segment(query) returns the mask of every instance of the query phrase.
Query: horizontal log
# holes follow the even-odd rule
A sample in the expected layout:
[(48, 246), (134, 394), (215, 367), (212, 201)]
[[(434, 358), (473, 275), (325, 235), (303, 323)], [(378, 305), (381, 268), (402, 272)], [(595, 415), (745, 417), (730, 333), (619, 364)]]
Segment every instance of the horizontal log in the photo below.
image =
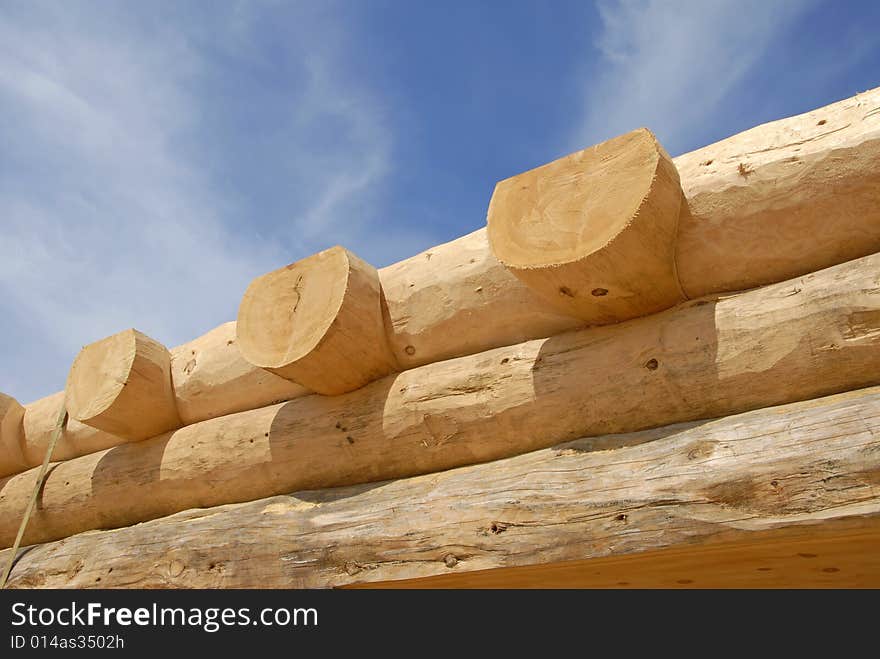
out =
[(680, 282), (691, 298), (714, 292), (740, 290), (783, 280), (880, 251), (880, 123), (880, 87), (805, 114), (764, 124), (675, 158), (691, 214), (681, 217), (676, 258)]
[[(880, 92), (878, 88), (804, 114), (770, 122), (674, 159), (689, 209), (679, 219), (675, 258), (679, 281), (687, 297), (741, 290), (784, 280), (880, 251), (880, 113)], [(532, 339), (550, 336), (583, 324), (558, 313), (503, 267), (492, 253), (485, 228), (380, 271), (393, 329), (391, 340), (398, 361), (405, 368)], [(596, 302), (591, 288), (579, 291), (569, 287), (568, 293)]]
[(226, 323), (195, 339), (171, 350), (171, 367), (175, 398), (181, 419), (185, 425), (237, 412), (254, 409), (292, 399), (310, 393), (305, 387), (291, 382), (264, 369), (255, 367), (245, 360), (239, 350), (236, 335), (236, 321)]
[[(676, 252), (679, 279), (687, 296), (744, 289), (797, 276), (880, 251), (880, 113), (872, 112), (880, 106), (880, 87), (805, 114), (765, 124), (674, 159), (690, 211), (680, 218)], [(391, 347), (400, 366), (405, 369), (565, 332), (579, 327), (583, 322), (557, 311), (502, 266), (491, 252), (485, 228), (382, 269), (379, 273), (388, 308)], [(235, 344), (234, 323), (228, 323), (172, 351), (172, 374), (181, 420), (186, 424), (255, 408), (304, 395), (308, 390), (247, 363)], [(91, 447), (112, 445), (111, 435), (85, 438), (89, 431), (69, 429), (59, 444), (59, 456), (81, 455)], [(36, 455), (48, 443), (55, 412), (49, 412), (47, 424), (26, 428), (26, 443)], [(83, 436), (72, 444), (67, 438)]]
[(29, 467), (26, 462), (22, 451), (24, 434), (23, 425), (24, 408), (13, 398), (0, 392), (0, 476), (4, 476), (22, 471)]
[[(24, 438), (22, 449), (25, 460), (30, 468), (42, 464), (46, 451), (57, 423), (60, 410), (65, 403), (65, 392), (62, 391), (35, 401), (24, 406), (23, 430)], [(126, 443), (126, 439), (89, 426), (74, 419), (69, 419), (56, 445), (53, 455), (53, 460), (66, 460)]]
[[(292, 494), (246, 503), (186, 512), (120, 530), (86, 533), (24, 551), (11, 574), (12, 587), (188, 587), (325, 587), (442, 575), (473, 576), (475, 584), (486, 584), (490, 569), (548, 565), (603, 557), (594, 570), (607, 578), (618, 575), (602, 562), (666, 548), (680, 552), (676, 579), (700, 579), (686, 571), (696, 549), (720, 541), (749, 541), (762, 562), (753, 565), (755, 575), (771, 580), (792, 571), (815, 573), (813, 585), (848, 584), (859, 578), (847, 569), (866, 554), (863, 530), (877, 536), (880, 506), (880, 387), (723, 418), (576, 441), (504, 460), (395, 481)], [(791, 549), (804, 524), (813, 541), (785, 556), (754, 549), (770, 535), (777, 550), (783, 532)], [(656, 585), (658, 560), (645, 559), (624, 579), (634, 586)], [(844, 541), (851, 557), (844, 559), (827, 543), (832, 533)], [(879, 555), (874, 551), (873, 574), (863, 576), (862, 583), (877, 584)], [(747, 554), (739, 552), (728, 558), (726, 571), (734, 571)], [(9, 550), (0, 553), (0, 561), (8, 560)]]
[[(253, 499), (294, 490), (385, 480), (502, 458), (581, 436), (628, 431), (811, 398), (880, 383), (880, 255), (872, 255), (788, 282), (724, 298), (699, 300), (667, 312), (611, 326), (593, 328), (437, 363), (381, 379), (359, 390), (337, 397), (309, 396), (279, 405), (205, 421), (144, 442), (129, 444), (54, 465), (43, 486), (40, 506), (29, 524), (26, 543), (62, 538), (87, 529), (124, 526), (191, 508)], [(17, 517), (34, 485), (33, 470), (0, 481), (0, 547), (11, 544)]]

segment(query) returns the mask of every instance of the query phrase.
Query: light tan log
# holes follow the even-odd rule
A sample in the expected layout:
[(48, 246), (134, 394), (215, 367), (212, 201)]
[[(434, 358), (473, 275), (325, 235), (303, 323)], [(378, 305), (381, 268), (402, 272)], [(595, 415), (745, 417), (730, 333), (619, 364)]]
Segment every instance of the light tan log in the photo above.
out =
[(165, 346), (135, 329), (128, 329), (84, 347), (76, 357), (69, 373), (66, 386), (67, 408), (71, 417), (85, 424), (130, 440), (142, 440), (182, 426), (178, 413), (171, 378), (171, 355)]
[(796, 117), (767, 123), (675, 159), (691, 214), (681, 218), (677, 256), (678, 273), (685, 292), (692, 298), (716, 291), (740, 290), (782, 280), (880, 251), (880, 87)]
[(639, 129), (497, 183), (488, 210), (488, 238), (494, 255), (522, 282), (561, 311), (590, 324), (605, 324), (642, 316), (674, 306), (685, 298), (676, 275), (675, 251), (680, 209), (685, 203), (675, 165), (650, 130)]
[(0, 392), (0, 476), (5, 476), (23, 471), (30, 466), (25, 461), (23, 453), (24, 430), (23, 426), (24, 408), (13, 398)]
[[(880, 137), (880, 89), (875, 89), (815, 111), (766, 124), (674, 159), (690, 208), (690, 216), (681, 218), (678, 242), (679, 277), (689, 297), (717, 290), (743, 289), (820, 269), (829, 265), (880, 251), (880, 168), (876, 167)], [(380, 277), (389, 310), (392, 349), (402, 369), (560, 333), (583, 323), (558, 312), (505, 269), (491, 253), (485, 228), (380, 270)], [(175, 350), (175, 388), (184, 424), (300, 396), (304, 389), (248, 364), (225, 338), (233, 324), (229, 323)], [(74, 456), (102, 441), (76, 441), (77, 446), (64, 446), (70, 435), (83, 435), (83, 429), (65, 434), (59, 445), (59, 455)], [(28, 434), (28, 445), (45, 445), (57, 411), (48, 414), (43, 435)], [(199, 353), (184, 359), (186, 349)]]
[(380, 276), (389, 312), (390, 341), (398, 363), (405, 369), (564, 332), (583, 325), (583, 321), (560, 312), (522, 283), (497, 261), (489, 248), (485, 229), (481, 229), (380, 270)]
[[(304, 492), (246, 503), (186, 512), (120, 530), (82, 534), (23, 552), (10, 577), (12, 587), (188, 587), (324, 587), (443, 575), (455, 585), (555, 585), (547, 572), (564, 570), (569, 585), (626, 586), (736, 585), (880, 585), (880, 552), (874, 551), (880, 530), (880, 389), (874, 388), (720, 419), (587, 439), (499, 461), (390, 482)], [(700, 571), (698, 562), (706, 552), (715, 556), (713, 569)], [(656, 553), (663, 550), (678, 553), (673, 564)], [(625, 561), (626, 579), (609, 561)], [(585, 561), (578, 571), (562, 561)], [(490, 579), (498, 567), (505, 581)]]
[(307, 389), (261, 368), (254, 367), (241, 356), (236, 339), (236, 323), (232, 320), (191, 341), (171, 350), (172, 381), (179, 414), (184, 425), (237, 412), (254, 409), (284, 401), (309, 393)]
[[(277, 493), (403, 477), (497, 459), (587, 435), (627, 431), (779, 404), (880, 383), (880, 255), (873, 255), (792, 281), (724, 298), (700, 300), (674, 310), (612, 326), (593, 328), (437, 363), (384, 378), (354, 392), (335, 397), (309, 396), (275, 406), (205, 421), (165, 435), (57, 464), (46, 479), (39, 509), (32, 517), (25, 542), (38, 542), (67, 536), (87, 529), (123, 526), (190, 508), (251, 500)], [(8, 546), (16, 529), (14, 520), (33, 487), (33, 470), (0, 481), (0, 545)]]
[[(65, 394), (63, 391), (25, 405), (23, 424), (24, 430), (24, 440), (23, 451), (26, 463), (31, 467), (41, 465), (56, 425), (60, 410), (65, 403)], [(73, 419), (68, 419), (66, 426), (56, 445), (53, 455), (53, 460), (66, 460), (126, 443), (128, 440), (86, 425)]]
[[(880, 251), (880, 92), (878, 88), (805, 114), (771, 122), (674, 159), (690, 209), (680, 217), (676, 258), (679, 278), (685, 293), (692, 298), (715, 292), (742, 290), (812, 272), (839, 263)], [(492, 256), (485, 228), (380, 271), (393, 329), (392, 344), (399, 363), (408, 368), (492, 347), (552, 335), (583, 323), (557, 313), (510, 273)]]
[(378, 273), (375, 268), (345, 249), (337, 246), (323, 251), (255, 279), (244, 294), (238, 313), (237, 334), (240, 352), (249, 362), (321, 394), (336, 395), (354, 390), (398, 369), (388, 343), (385, 322), (385, 307)]

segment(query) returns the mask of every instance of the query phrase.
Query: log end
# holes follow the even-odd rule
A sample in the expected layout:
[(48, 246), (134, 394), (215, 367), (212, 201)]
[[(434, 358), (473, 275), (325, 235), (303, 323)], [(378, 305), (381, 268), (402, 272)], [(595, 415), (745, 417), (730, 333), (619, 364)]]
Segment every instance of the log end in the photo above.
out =
[(253, 365), (266, 369), (321, 394), (335, 395), (354, 390), (395, 370), (396, 365), (389, 346), (385, 326), (385, 308), (377, 270), (344, 248), (336, 246), (257, 278), (249, 286), (240, 304), (237, 321), (237, 341), (242, 356)]
[(66, 388), (67, 408), (72, 418), (87, 425), (130, 440), (140, 440), (180, 427), (181, 423), (176, 407), (171, 380), (170, 354), (166, 347), (135, 329), (128, 329), (84, 347), (75, 359), (68, 376)]
[(0, 393), (0, 477), (20, 472), (28, 468), (23, 452), (24, 432), (23, 422), (25, 409), (13, 397)]
[(679, 214), (684, 199), (677, 171), (670, 158), (649, 129), (639, 129), (497, 183), (487, 216), (489, 241), (496, 258), (540, 296), (565, 313), (588, 322), (605, 323), (646, 315), (673, 305), (684, 298), (678, 283), (674, 259)]

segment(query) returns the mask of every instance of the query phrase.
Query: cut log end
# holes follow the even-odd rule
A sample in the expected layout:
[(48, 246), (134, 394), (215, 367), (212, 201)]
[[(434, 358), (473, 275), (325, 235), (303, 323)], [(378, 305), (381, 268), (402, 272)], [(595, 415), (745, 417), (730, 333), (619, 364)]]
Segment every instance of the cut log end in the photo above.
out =
[(378, 273), (373, 267), (338, 245), (255, 279), (244, 294), (238, 313), (237, 338), (240, 351), (247, 361), (322, 394), (335, 395), (354, 390), (395, 370), (395, 362), (390, 350), (385, 327), (385, 313)]
[(13, 398), (0, 392), (0, 478), (24, 470), (28, 466), (23, 454), (24, 431), (23, 426), (24, 408)]
[(134, 329), (128, 329), (82, 348), (71, 368), (66, 385), (67, 407), (72, 418), (95, 428), (132, 440), (144, 439), (180, 427), (181, 423), (176, 409), (170, 371), (170, 353), (163, 345)]
[(536, 293), (566, 313), (589, 322), (613, 322), (648, 314), (673, 305), (683, 299), (675, 269), (674, 256), (678, 220), (684, 198), (675, 165), (649, 130), (639, 129), (498, 183), (488, 209), (488, 234), (491, 247), (498, 260)]

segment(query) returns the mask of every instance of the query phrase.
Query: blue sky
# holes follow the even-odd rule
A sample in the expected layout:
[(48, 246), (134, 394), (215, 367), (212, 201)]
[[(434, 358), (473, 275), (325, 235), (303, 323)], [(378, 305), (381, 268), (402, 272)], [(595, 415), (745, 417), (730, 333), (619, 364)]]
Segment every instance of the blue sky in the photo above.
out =
[(880, 85), (880, 3), (832, 0), (608, 0), (597, 2), (408, 1), (286, 2), (52, 2), (0, 0), (0, 389), (26, 402), (62, 389), (70, 363), (82, 345), (133, 326), (171, 347), (235, 317), (240, 296), (253, 277), (337, 243), (380, 267), (481, 227), (494, 182), (638, 126), (649, 126), (674, 156), (760, 123), (808, 110)]

